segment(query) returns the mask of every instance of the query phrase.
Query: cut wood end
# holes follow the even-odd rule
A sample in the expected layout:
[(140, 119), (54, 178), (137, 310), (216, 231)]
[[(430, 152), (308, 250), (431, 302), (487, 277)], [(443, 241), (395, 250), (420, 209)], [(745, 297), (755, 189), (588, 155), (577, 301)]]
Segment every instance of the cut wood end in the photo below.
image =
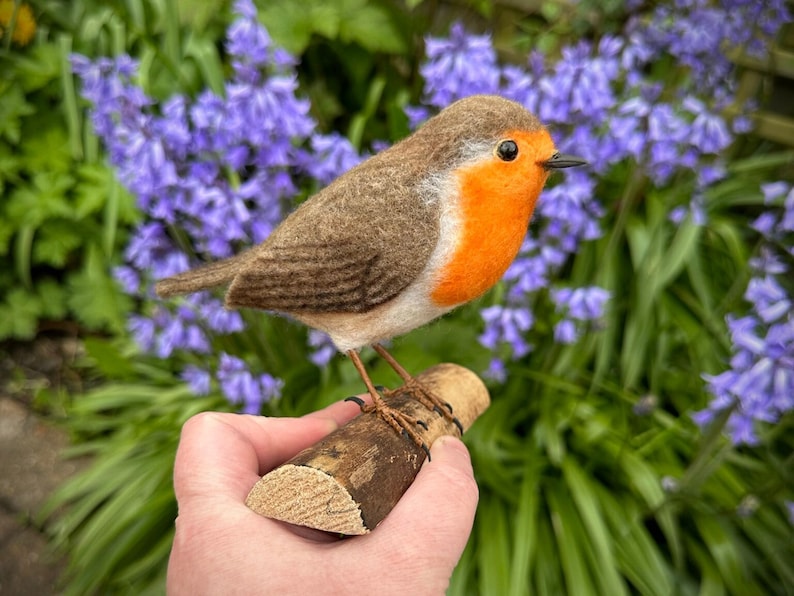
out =
[[(364, 534), (375, 528), (391, 510), (413, 481), (425, 458), (421, 448), (396, 432), (373, 411), (355, 418), (266, 475), (255, 485), (245, 503), (258, 514), (294, 524), (349, 535)], [(450, 405), (464, 429), (468, 428), (489, 405), (490, 398), (486, 387), (476, 374), (458, 365), (439, 364), (416, 376), (418, 382)], [(458, 435), (458, 429), (452, 421), (427, 409), (412, 396), (409, 389), (399, 388), (390, 394), (390, 404), (408, 416), (425, 420), (427, 429), (416, 429), (428, 446), (444, 434)]]
[(298, 525), (346, 535), (364, 535), (370, 531), (364, 524), (359, 506), (344, 487), (336, 480), (324, 472), (308, 466), (285, 464), (262, 477), (253, 487), (246, 500), (246, 505), (256, 513), (274, 519)]

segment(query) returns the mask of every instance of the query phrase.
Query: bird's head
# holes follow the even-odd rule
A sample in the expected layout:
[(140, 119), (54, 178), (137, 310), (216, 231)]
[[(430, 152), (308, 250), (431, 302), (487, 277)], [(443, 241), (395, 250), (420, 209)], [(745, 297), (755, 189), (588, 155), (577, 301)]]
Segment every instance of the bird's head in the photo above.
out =
[(413, 135), (414, 146), (422, 152), (424, 161), (433, 172), (441, 174), (453, 171), (465, 171), (473, 168), (493, 182), (495, 192), (501, 189), (514, 196), (526, 197), (533, 205), (549, 175), (554, 170), (586, 164), (584, 159), (558, 152), (549, 133), (537, 118), (518, 103), (494, 95), (475, 95), (456, 101), (427, 122)]

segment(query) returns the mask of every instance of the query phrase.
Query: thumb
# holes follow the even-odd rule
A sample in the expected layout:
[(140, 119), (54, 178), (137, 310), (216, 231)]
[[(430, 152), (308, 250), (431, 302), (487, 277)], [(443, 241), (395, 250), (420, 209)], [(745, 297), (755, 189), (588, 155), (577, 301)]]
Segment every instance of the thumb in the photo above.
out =
[(431, 450), (431, 461), (426, 461), (413, 483), (387, 517), (373, 533), (372, 538), (381, 537), (385, 539), (380, 546), (391, 551), (391, 558), (395, 555), (394, 547), (415, 564), (423, 561), (431, 569), (447, 574), (443, 581), (448, 580), (465, 547), (471, 532), (478, 499), (478, 488), (474, 477), (469, 453), (464, 444), (458, 439), (451, 436), (442, 436), (433, 443)]

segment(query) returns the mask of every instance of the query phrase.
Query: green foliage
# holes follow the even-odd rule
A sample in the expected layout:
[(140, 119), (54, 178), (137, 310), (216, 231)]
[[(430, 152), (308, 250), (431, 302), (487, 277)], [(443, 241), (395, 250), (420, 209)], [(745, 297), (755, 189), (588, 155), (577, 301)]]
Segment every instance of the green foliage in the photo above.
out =
[[(113, 287), (108, 271), (113, 256), (121, 247), (118, 229), (133, 222), (135, 216), (131, 198), (120, 190), (110, 169), (97, 160), (87, 160), (82, 147), (82, 135), (88, 133), (80, 122), (73, 89), (63, 83), (71, 80), (68, 68), (69, 35), (57, 29), (48, 30), (48, 23), (40, 22), (37, 40), (32, 47), (6, 51), (0, 58), (3, 64), (0, 86), (0, 188), (5, 199), (0, 205), (0, 281), (0, 337), (33, 338), (41, 319), (73, 318), (88, 328), (121, 331), (131, 303)], [(82, 286), (88, 265), (102, 279), (100, 283), (114, 294), (114, 305), (74, 302), (64, 288), (68, 286)], [(113, 209), (108, 208), (108, 197), (114, 197)]]
[[(69, 55), (74, 52), (97, 56), (132, 51), (140, 55), (142, 81), (153, 94), (167, 95), (176, 88), (197, 90), (206, 85), (221, 90), (223, 77), (215, 43), (224, 31), (212, 4), (188, 0), (129, 0), (125, 2), (49, 2), (37, 8), (37, 35), (31, 46), (0, 51), (0, 190), (4, 198), (0, 206), (0, 338), (31, 339), (36, 333), (41, 319), (73, 318), (85, 329), (122, 333), (133, 302), (116, 287), (109, 270), (119, 259), (129, 226), (137, 220), (133, 198), (120, 186), (84, 116), (69, 64)], [(204, 34), (181, 30), (201, 24)]]
[[(70, 553), (70, 564), (65, 579), (65, 593), (70, 594), (161, 592), (165, 579), (165, 562), (171, 546), (176, 508), (172, 486), (173, 463), (181, 426), (192, 415), (205, 410), (220, 410), (229, 405), (219, 398), (197, 398), (183, 386), (173, 386), (170, 371), (140, 364), (129, 369), (147, 382), (105, 386), (82, 396), (73, 405), (70, 412), (70, 429), (80, 441), (72, 448), (70, 456), (92, 457), (92, 465), (60, 487), (41, 516), (50, 516), (61, 503), (72, 504), (51, 526), (54, 546)], [(100, 357), (106, 372), (120, 373), (118, 366), (130, 355), (116, 352), (111, 344), (94, 344), (92, 352)]]
[[(535, 351), (511, 370), (508, 383), (493, 390), (494, 403), (466, 436), (482, 494), (473, 535), (452, 580), (449, 594), (785, 594), (794, 589), (794, 535), (780, 504), (793, 479), (791, 427), (783, 422), (765, 448), (736, 450), (724, 442), (719, 427), (702, 436), (685, 414), (705, 405), (700, 374), (719, 371), (728, 352), (723, 315), (737, 309), (748, 275), (746, 263), (756, 240), (745, 223), (762, 205), (757, 186), (793, 156), (760, 154), (733, 162), (730, 176), (707, 196), (708, 225), (671, 224), (668, 208), (692, 192), (682, 180), (659, 192), (629, 170), (614, 172), (602, 196), (621, 197), (608, 207), (604, 238), (583, 247), (567, 274), (573, 285), (598, 284), (614, 293), (605, 321), (575, 345)], [(141, 84), (157, 98), (178, 91), (222, 90), (225, 68), (218, 51), (229, 2), (188, 0), (131, 0), (107, 2), (44, 3), (36, 43), (5, 55), (0, 83), (0, 337), (32, 337), (41, 318), (75, 317), (85, 328), (119, 331), (132, 304), (116, 288), (108, 274), (135, 214), (131, 200), (115, 180), (85, 121), (66, 62), (71, 50), (97, 56), (129, 51), (141, 60)], [(118, 343), (90, 337), (86, 343), (93, 369), (112, 383), (73, 399), (66, 424), (75, 437), (73, 455), (93, 458), (87, 470), (63, 485), (42, 515), (51, 516), (52, 543), (70, 556), (67, 594), (161, 592), (176, 510), (170, 481), (180, 425), (195, 412), (231, 408), (219, 395), (196, 399), (175, 381), (171, 362), (146, 360)], [(262, 18), (276, 40), (301, 55), (300, 81), (323, 128), (345, 131), (357, 147), (404, 136), (407, 125), (401, 107), (416, 97), (419, 33), (441, 26), (430, 18), (436, 3), (347, 0), (299, 2), (280, 0), (263, 3)], [(340, 358), (320, 372), (305, 360), (304, 331), (288, 322), (248, 312), (245, 323), (255, 332), (223, 341), (248, 341), (272, 373), (285, 379), (284, 398), (266, 409), (269, 415), (299, 415), (361, 390), (355, 371)], [(410, 370), (420, 370), (444, 358), (483, 371), (490, 355), (475, 342), (480, 330), (479, 303), (394, 342), (394, 354)], [(540, 13), (496, 30), (514, 51), (556, 47), (561, 39), (582, 35), (621, 17), (622, 4), (543, 2)], [(471, 0), (467, 8), (498, 24), (505, 7)], [(375, 381), (393, 385), (398, 379), (374, 358), (371, 367)]]
[(347, 44), (357, 44), (367, 51), (397, 54), (404, 53), (407, 48), (406, 29), (400, 26), (406, 15), (392, 4), (385, 2), (368, 2), (364, 0), (334, 0), (330, 2), (319, 0), (296, 3), (285, 0), (276, 0), (262, 6), (261, 18), (276, 42), (294, 54), (301, 54), (307, 49), (314, 34)]

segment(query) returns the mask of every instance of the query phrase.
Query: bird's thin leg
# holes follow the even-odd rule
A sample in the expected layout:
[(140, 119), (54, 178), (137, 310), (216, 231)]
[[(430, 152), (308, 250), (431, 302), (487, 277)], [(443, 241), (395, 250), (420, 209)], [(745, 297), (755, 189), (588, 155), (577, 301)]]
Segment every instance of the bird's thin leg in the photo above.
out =
[(373, 410), (399, 434), (405, 435), (425, 451), (429, 459), (430, 455), (428, 446), (415, 429), (417, 425), (427, 429), (427, 424), (423, 421), (408, 415), (388, 405), (373, 384), (358, 353), (354, 350), (349, 350), (347, 353), (363, 381), (373, 401), (371, 406), (363, 405), (358, 398), (354, 399), (365, 413)]
[(463, 430), (462, 424), (453, 413), (453, 409), (449, 403), (439, 398), (420, 383), (398, 363), (394, 357), (380, 344), (374, 344), (372, 347), (403, 380), (412, 397), (429, 409), (434, 411), (456, 425), (462, 436)]

